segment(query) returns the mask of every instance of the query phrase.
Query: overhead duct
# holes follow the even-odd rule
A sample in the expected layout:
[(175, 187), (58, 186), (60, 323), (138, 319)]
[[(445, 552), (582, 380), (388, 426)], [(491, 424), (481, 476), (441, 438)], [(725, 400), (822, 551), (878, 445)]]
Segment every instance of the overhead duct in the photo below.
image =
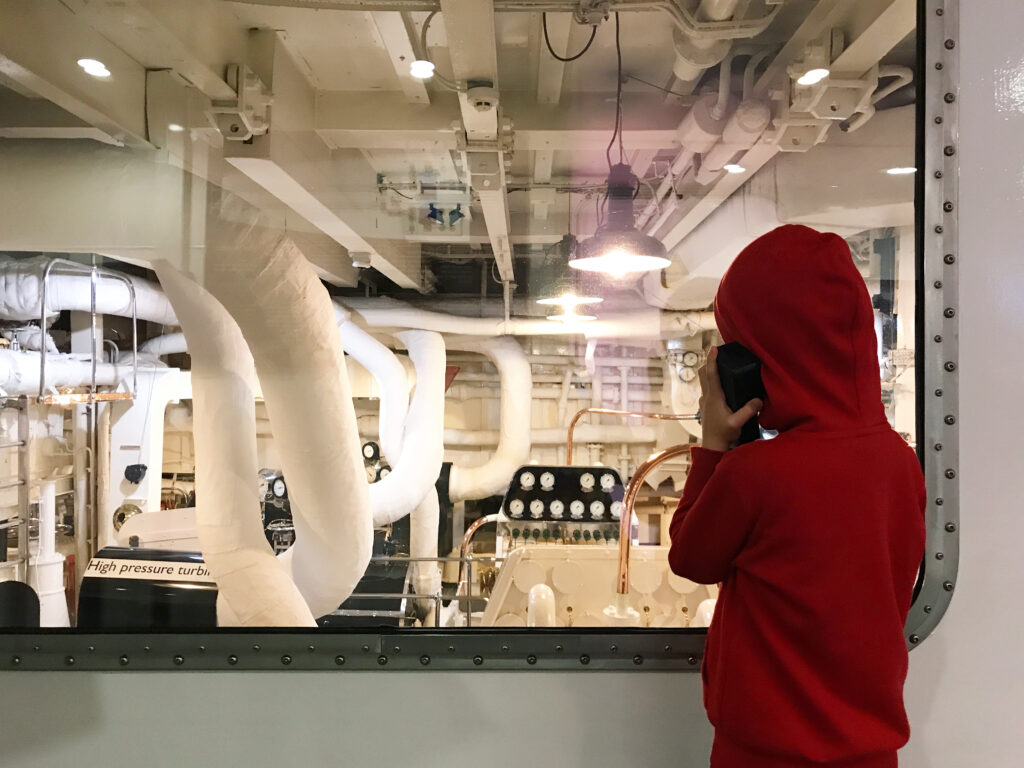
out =
[(397, 334), (397, 338), (406, 346), (416, 372), (416, 382), (405, 422), (402, 450), (398, 462), (392, 465), (392, 470), (385, 478), (369, 486), (370, 503), (374, 524), (378, 526), (390, 524), (411, 513), (434, 488), (442, 467), (445, 382), (445, 345), (440, 335), (429, 331), (405, 331)]
[[(41, 313), (42, 277), (49, 258), (13, 259), (0, 259), (0, 320), (38, 321)], [(91, 277), (87, 274), (56, 274), (48, 276), (46, 292), (47, 315), (52, 315), (64, 310), (91, 312)], [(125, 275), (134, 287), (137, 319), (172, 326), (180, 325), (169, 300), (156, 284), (136, 277)], [(96, 313), (132, 317), (131, 293), (124, 282), (100, 275), (96, 285)]]
[(350, 595), (364, 573), (372, 551), (372, 525), (366, 481), (346, 367), (330, 298), (311, 265), (290, 239), (260, 227), (257, 215), (246, 203), (226, 195), (210, 218), (224, 221), (211, 232), (206, 263), (209, 287), (236, 319), (252, 353), (292, 503), (296, 543), (281, 556), (290, 565), (293, 579), (316, 617), (332, 612)]
[(183, 330), (189, 339), (192, 359), (193, 411), (197, 428), (194, 435), (196, 493), (204, 501), (196, 516), (198, 537), (206, 566), (218, 585), (218, 625), (223, 626), (315, 626), (314, 616), (284, 567), (273, 554), (260, 522), (255, 431), (255, 404), (253, 394), (253, 361), (239, 328), (215, 298), (165, 261), (154, 265), (165, 291), (184, 319)]
[(370, 372), (376, 381), (380, 391), (379, 406), (379, 439), (383, 455), (393, 467), (399, 462), (403, 441), (403, 432), (409, 405), (409, 385), (404, 367), (389, 348), (350, 320), (350, 313), (339, 305), (334, 304), (343, 350)]
[(647, 307), (634, 312), (614, 315), (605, 315), (597, 321), (574, 324), (555, 323), (544, 318), (526, 319), (474, 318), (421, 310), (403, 302), (383, 297), (371, 299), (345, 297), (342, 301), (366, 326), (381, 328), (416, 328), (454, 335), (495, 337), (502, 336), (561, 336), (582, 335), (588, 338), (612, 339), (617, 338), (654, 338), (696, 334), (716, 327), (713, 312), (665, 312)]
[(478, 343), (459, 343), (458, 349), (477, 352), (486, 356), (497, 368), (500, 379), (500, 410), (499, 441), (493, 456), (483, 465), (474, 467), (452, 466), (449, 484), (449, 497), (453, 502), (486, 497), (505, 490), (516, 469), (528, 461), (531, 447), (532, 375), (530, 364), (518, 342), (509, 337), (501, 337)]

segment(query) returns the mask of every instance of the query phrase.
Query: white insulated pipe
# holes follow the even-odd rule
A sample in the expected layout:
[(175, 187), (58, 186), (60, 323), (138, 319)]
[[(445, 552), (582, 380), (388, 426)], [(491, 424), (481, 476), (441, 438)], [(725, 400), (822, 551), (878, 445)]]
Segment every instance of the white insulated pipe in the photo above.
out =
[(380, 391), (379, 406), (379, 438), (381, 451), (393, 468), (399, 462), (403, 444), (403, 432), (409, 406), (409, 384), (404, 367), (392, 350), (350, 320), (349, 312), (335, 302), (334, 308), (344, 351), (369, 371), (376, 381)]
[(64, 584), (64, 557), (56, 552), (56, 483), (52, 480), (44, 480), (39, 487), (38, 507), (39, 513), (38, 549), (34, 557), (30, 557), (29, 582), (38, 595), (40, 607), (40, 627), (70, 627)]
[(316, 626), (313, 615), (286, 569), (273, 554), (260, 523), (253, 386), (253, 361), (238, 326), (215, 298), (165, 261), (154, 265), (166, 293), (183, 317), (183, 329), (191, 344), (194, 431), (196, 492), (203, 502), (196, 515), (197, 533), (206, 566), (218, 585), (217, 613), (219, 626)]
[(140, 345), (138, 350), (140, 354), (147, 354), (159, 357), (174, 354), (180, 354), (188, 352), (187, 342), (184, 333), (171, 333), (152, 338), (144, 342)]
[(500, 337), (483, 342), (460, 344), (459, 350), (481, 352), (497, 367), (500, 379), (500, 438), (495, 452), (484, 465), (469, 468), (456, 465), (452, 467), (449, 485), (449, 497), (452, 502), (483, 498), (504, 490), (516, 469), (528, 461), (530, 452), (532, 389), (531, 367), (519, 343), (512, 338)]
[(677, 312), (663, 311), (650, 307), (626, 314), (608, 315), (597, 321), (568, 325), (543, 319), (528, 319), (472, 318), (422, 310), (400, 301), (383, 298), (346, 298), (341, 301), (367, 326), (383, 328), (416, 328), (454, 335), (494, 337), (507, 336), (551, 336), (582, 335), (588, 338), (655, 338), (691, 335), (716, 328), (713, 312)]
[[(37, 394), (39, 390), (40, 374), (40, 353), (0, 349), (0, 390), (8, 395)], [(46, 361), (46, 383), (49, 388), (62, 388), (88, 386), (92, 378), (92, 361), (86, 356), (48, 353)], [(96, 382), (98, 386), (116, 386), (123, 377), (130, 377), (132, 369), (131, 365), (121, 366), (105, 363), (96, 363)]]
[[(444, 388), (446, 363), (444, 342), (439, 334), (429, 331), (409, 330), (395, 335), (407, 348), (416, 372), (416, 382), (405, 422), (403, 445), (398, 462), (392, 465), (392, 471), (380, 481), (369, 485), (369, 498), (374, 524), (378, 526), (390, 524), (413, 512), (429, 494), (433, 494), (443, 461)], [(434, 536), (436, 545), (436, 524)]]
[(295, 544), (281, 556), (315, 617), (332, 612), (347, 599), (363, 575), (371, 555), (373, 532), (369, 497), (346, 366), (331, 299), (312, 266), (292, 241), (255, 226), (236, 233), (239, 227), (226, 225), (207, 249), (207, 273), (211, 290), (234, 316), (253, 355), (265, 404), (294, 507)]
[[(0, 259), (0, 319), (23, 321), (39, 320), (41, 311), (42, 274), (47, 262), (45, 259)], [(58, 272), (50, 275), (47, 281), (46, 309), (49, 315), (65, 310), (91, 312), (91, 277), (86, 274), (69, 275)], [(173, 326), (180, 324), (170, 303), (159, 286), (137, 277), (124, 275), (134, 285), (137, 319)], [(96, 299), (96, 313), (131, 317), (130, 289), (121, 281), (101, 275), (97, 282)]]
[[(705, 70), (720, 62), (731, 49), (732, 43), (729, 39), (693, 37), (684, 34), (679, 28), (673, 29), (676, 58), (672, 69), (678, 79), (692, 89)], [(740, 0), (701, 0), (693, 15), (699, 21), (725, 21), (731, 19), (735, 13)]]
[(527, 627), (551, 627), (556, 626), (556, 604), (554, 592), (551, 587), (544, 583), (539, 583), (531, 587), (527, 595), (527, 618), (526, 623)]
[[(656, 429), (648, 426), (632, 427), (619, 424), (602, 425), (598, 424), (580, 424), (573, 431), (573, 444), (602, 443), (608, 444), (625, 443), (634, 444), (655, 443), (658, 438)], [(443, 433), (443, 440), (446, 448), (451, 449), (496, 447), (502, 434), (497, 430), (479, 430), (445, 429)], [(563, 428), (532, 429), (530, 435), (531, 445), (537, 446), (564, 445), (567, 438), (567, 430)], [(376, 416), (361, 416), (357, 418), (362, 434), (372, 434), (376, 428)]]
[[(438, 554), (438, 534), (440, 518), (440, 505), (438, 495), (435, 489), (431, 488), (412, 512), (410, 518), (410, 558), (436, 558)], [(412, 584), (414, 592), (419, 595), (436, 595), (441, 593), (442, 579), (439, 564), (435, 562), (414, 562), (412, 566)]]
[(749, 150), (766, 130), (771, 120), (771, 107), (767, 102), (756, 99), (747, 99), (740, 103), (727, 122), (720, 139), (702, 158), (701, 164), (695, 178), (699, 184), (708, 185), (717, 178), (727, 164), (739, 153)]

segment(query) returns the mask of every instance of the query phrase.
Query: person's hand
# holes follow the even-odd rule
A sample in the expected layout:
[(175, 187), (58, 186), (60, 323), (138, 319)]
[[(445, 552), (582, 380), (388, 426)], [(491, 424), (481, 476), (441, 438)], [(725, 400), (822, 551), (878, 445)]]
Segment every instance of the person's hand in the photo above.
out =
[(727, 403), (722, 389), (717, 366), (718, 347), (713, 347), (709, 352), (705, 366), (701, 367), (698, 372), (702, 393), (699, 402), (700, 421), (702, 428), (702, 446), (708, 449), (724, 452), (732, 448), (739, 439), (743, 425), (758, 414), (763, 406), (763, 401), (755, 397), (736, 412), (731, 411)]

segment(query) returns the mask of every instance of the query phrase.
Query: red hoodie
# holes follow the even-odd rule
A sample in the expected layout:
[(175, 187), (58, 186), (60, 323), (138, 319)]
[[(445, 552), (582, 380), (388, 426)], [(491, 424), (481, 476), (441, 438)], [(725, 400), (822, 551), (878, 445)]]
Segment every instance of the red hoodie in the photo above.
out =
[(741, 342), (761, 360), (766, 396), (759, 423), (780, 435), (723, 452), (694, 448), (690, 473), (671, 525), (670, 565), (674, 573), (702, 583), (723, 582), (708, 638), (703, 670), (705, 707), (716, 730), (711, 768), (893, 768), (898, 750), (910, 733), (901, 695), (908, 663), (903, 629), (924, 547), (925, 486), (916, 453), (888, 426), (882, 407), (872, 308), (864, 282), (843, 239), (800, 226), (784, 226), (758, 239), (740, 254), (721, 281), (714, 309), (723, 340)]

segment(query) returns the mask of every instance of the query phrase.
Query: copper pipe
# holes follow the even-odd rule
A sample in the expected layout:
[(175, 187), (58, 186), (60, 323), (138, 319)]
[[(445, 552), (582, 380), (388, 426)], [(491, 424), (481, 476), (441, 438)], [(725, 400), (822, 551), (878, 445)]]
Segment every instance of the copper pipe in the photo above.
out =
[(465, 571), (465, 564), (468, 551), (473, 537), (479, 528), (486, 524), (498, 521), (500, 515), (496, 514), (489, 514), (481, 517), (474, 521), (467, 530), (463, 538), (460, 546), (459, 567), (459, 585), (463, 582)]
[(693, 420), (697, 418), (696, 414), (687, 414), (681, 415), (664, 413), (638, 412), (623, 410), (592, 407), (586, 407), (576, 412), (569, 424), (567, 433), (566, 450), (566, 464), (571, 466), (573, 458), (573, 436), (575, 427), (580, 418), (586, 414), (591, 413), (606, 415), (617, 415), (626, 417), (630, 416), (661, 420)]
[(630, 525), (636, 499), (645, 479), (657, 466), (670, 459), (690, 453), (692, 445), (676, 445), (653, 455), (637, 468), (625, 491), (620, 521), (619, 554), (617, 581), (617, 593), (624, 595), (629, 593)]

